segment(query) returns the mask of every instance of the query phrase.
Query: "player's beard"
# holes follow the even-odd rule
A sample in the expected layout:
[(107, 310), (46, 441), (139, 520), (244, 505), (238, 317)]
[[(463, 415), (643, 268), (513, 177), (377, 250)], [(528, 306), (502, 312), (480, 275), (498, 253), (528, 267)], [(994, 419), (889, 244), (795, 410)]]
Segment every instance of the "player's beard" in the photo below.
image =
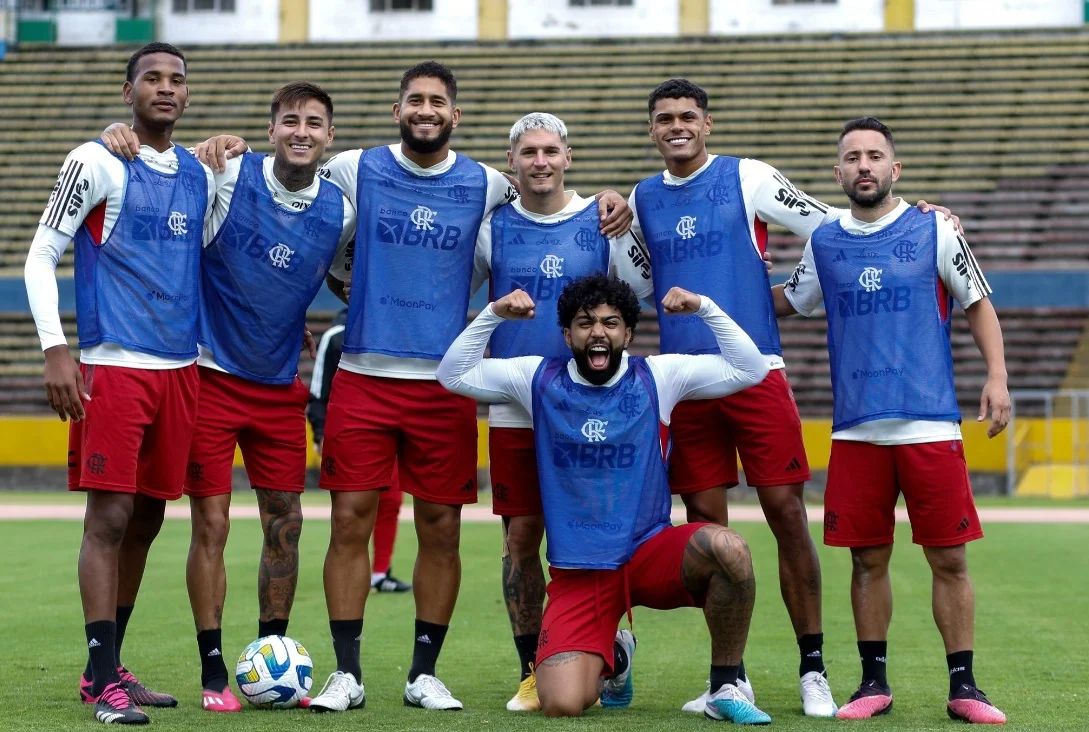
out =
[(421, 154), (430, 154), (438, 151), (448, 144), (453, 128), (453, 120), (448, 121), (440, 127), (439, 134), (433, 139), (422, 139), (413, 135), (411, 125), (408, 120), (402, 117), (399, 127), (402, 141), (414, 152)]
[[(608, 363), (603, 370), (595, 370), (590, 367), (588, 351), (591, 344), (587, 343), (582, 349), (572, 349), (578, 371), (588, 382), (596, 386), (600, 386), (608, 382), (618, 372), (624, 351), (623, 347), (615, 347), (609, 343), (604, 344), (610, 349)], [(592, 345), (600, 344), (596, 342)]]
[(861, 193), (858, 191), (854, 182), (844, 186), (844, 191), (850, 200), (859, 206), (865, 208), (875, 208), (881, 205), (890, 196), (893, 183), (891, 174), (883, 180), (874, 178), (875, 182), (875, 186), (873, 192)]

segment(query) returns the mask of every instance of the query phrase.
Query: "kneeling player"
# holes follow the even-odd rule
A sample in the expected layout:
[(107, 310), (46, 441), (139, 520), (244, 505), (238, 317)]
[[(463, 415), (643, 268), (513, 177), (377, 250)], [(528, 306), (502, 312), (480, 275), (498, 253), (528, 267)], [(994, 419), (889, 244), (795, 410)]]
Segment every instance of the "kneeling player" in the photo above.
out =
[(752, 340), (711, 301), (675, 287), (662, 301), (670, 314), (698, 314), (716, 335), (720, 355), (633, 357), (626, 353), (639, 313), (639, 302), (630, 287), (618, 279), (598, 274), (576, 280), (566, 287), (557, 304), (565, 340), (575, 357), (482, 359), (491, 332), (504, 320), (534, 317), (534, 301), (519, 289), (491, 304), (453, 343), (436, 374), (446, 388), (485, 401), (513, 401), (532, 415), (551, 578), (537, 657), (537, 685), (542, 707), (547, 716), (578, 716), (599, 699), (603, 677), (630, 681), (629, 657), (635, 641), (625, 630), (614, 644), (615, 625), (634, 604), (661, 609), (703, 606), (712, 641), (712, 695), (705, 710), (709, 717), (757, 725), (771, 721), (736, 688), (737, 675), (756, 595), (751, 560), (745, 541), (729, 528), (708, 524), (669, 525), (670, 495), (660, 439), (660, 423), (667, 423), (679, 400), (721, 397), (760, 382), (769, 370)]
[(890, 130), (874, 117), (848, 121), (840, 138), (836, 178), (851, 201), (851, 217), (815, 229), (790, 282), (772, 289), (777, 315), (812, 314), (822, 304), (826, 307), (833, 396), (833, 439), (825, 501), (825, 544), (851, 548), (853, 568), (851, 596), (862, 667), (862, 684), (836, 716), (847, 719), (865, 718), (890, 712), (893, 700), (885, 672), (887, 637), (893, 607), (889, 571), (898, 493), (904, 494), (915, 543), (921, 544), (933, 574), (933, 615), (945, 643), (949, 672), (948, 716), (969, 722), (1004, 724), (1006, 717), (977, 689), (973, 675), (974, 595), (966, 564), (966, 543), (983, 537), (966, 469), (951, 359), (950, 324), (953, 297), (964, 307), (972, 334), (985, 359), (989, 378), (983, 390), (979, 419), (991, 408), (990, 438), (1004, 430), (1010, 409), (1000, 324), (988, 297), (990, 290), (967, 246), (950, 223), (921, 212), (890, 194), (900, 171)]

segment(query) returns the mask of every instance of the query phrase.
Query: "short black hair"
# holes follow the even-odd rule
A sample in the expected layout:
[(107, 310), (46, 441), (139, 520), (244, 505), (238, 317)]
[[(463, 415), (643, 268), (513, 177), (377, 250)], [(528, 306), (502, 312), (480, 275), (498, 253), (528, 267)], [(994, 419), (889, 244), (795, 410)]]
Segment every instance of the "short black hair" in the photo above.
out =
[(156, 42), (152, 42), (145, 45), (132, 54), (128, 62), (126, 73), (126, 80), (131, 83), (135, 81), (135, 74), (137, 65), (140, 59), (148, 55), (159, 53), (166, 53), (177, 57), (182, 60), (183, 64), (187, 65), (186, 59), (183, 53), (176, 47), (168, 43)]
[(875, 117), (869, 116), (850, 120), (845, 123), (839, 138), (840, 144), (845, 136), (851, 132), (858, 130), (867, 130), (879, 132), (883, 135), (888, 142), (892, 150), (895, 151), (895, 145), (893, 135), (891, 129), (885, 124)]
[(274, 123), (281, 106), (291, 108), (311, 100), (316, 100), (325, 106), (330, 124), (332, 123), (333, 111), (333, 103), (331, 97), (323, 88), (316, 84), (304, 81), (296, 81), (283, 85), (275, 92), (271, 102), (271, 118)]
[(634, 333), (641, 309), (638, 298), (631, 286), (621, 279), (615, 276), (598, 273), (573, 280), (565, 287), (560, 296), (557, 305), (560, 327), (570, 328), (577, 314), (584, 310), (591, 310), (603, 304), (618, 308), (627, 326)]
[(686, 79), (680, 78), (674, 78), (661, 83), (651, 92), (648, 98), (648, 116), (653, 117), (655, 104), (661, 99), (677, 99), (690, 98), (695, 100), (700, 109), (706, 113), (708, 109), (708, 95), (704, 89)]
[(452, 71), (446, 66), (434, 60), (429, 60), (415, 65), (404, 72), (400, 85), (400, 97), (403, 98), (411, 82), (418, 78), (437, 78), (443, 83), (452, 103), (456, 102), (457, 90), (457, 81)]

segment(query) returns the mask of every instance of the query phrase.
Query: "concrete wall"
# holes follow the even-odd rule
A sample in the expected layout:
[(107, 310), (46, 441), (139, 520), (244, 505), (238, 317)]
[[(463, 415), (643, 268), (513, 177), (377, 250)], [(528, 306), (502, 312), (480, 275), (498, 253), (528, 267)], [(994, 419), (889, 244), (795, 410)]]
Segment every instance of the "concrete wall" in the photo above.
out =
[(379, 42), (393, 40), (472, 40), (477, 38), (478, 17), (476, 0), (434, 0), (434, 10), (429, 12), (369, 12), (369, 4), (361, 0), (311, 0), (309, 21), (311, 41), (372, 41)]
[(711, 34), (784, 33), (839, 31), (849, 32), (880, 31), (884, 29), (884, 0), (840, 0), (836, 5), (773, 5), (771, 0), (711, 0), (710, 15), (710, 30)]
[(1083, 23), (1084, 0), (915, 0), (917, 30), (971, 29), (996, 28), (1075, 26)]
[(57, 43), (61, 45), (106, 45), (115, 43), (116, 25), (115, 21), (116, 13), (105, 11), (63, 11), (57, 13), (55, 17), (57, 36)]
[(570, 7), (567, 0), (508, 0), (508, 36), (513, 39), (630, 36), (673, 36), (679, 34), (679, 0), (634, 0), (633, 7)]
[(206, 43), (276, 43), (279, 37), (279, 0), (236, 0), (236, 11), (232, 13), (206, 12), (196, 12), (177, 14), (171, 12), (172, 2), (161, 2), (158, 17), (158, 35), (160, 40), (182, 46)]

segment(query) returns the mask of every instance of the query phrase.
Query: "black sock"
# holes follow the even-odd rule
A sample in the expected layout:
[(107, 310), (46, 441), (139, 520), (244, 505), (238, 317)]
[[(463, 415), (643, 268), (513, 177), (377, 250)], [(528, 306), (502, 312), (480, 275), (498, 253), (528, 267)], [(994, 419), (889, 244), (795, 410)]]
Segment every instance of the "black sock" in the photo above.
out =
[(201, 681), (203, 689), (216, 692), (223, 692), (228, 683), (228, 673), (222, 654), (222, 629), (211, 629), (197, 632), (197, 640), (201, 663)]
[(521, 669), (521, 679), (524, 680), (531, 674), (530, 666), (535, 664), (536, 652), (539, 639), (539, 634), (524, 634), (526, 635), (514, 636), (514, 642), (520, 659)]
[(823, 640), (823, 633), (802, 635), (797, 641), (799, 647), (800, 659), (799, 675), (803, 676), (808, 673), (813, 672), (823, 673), (825, 669), (822, 652)]
[(93, 685), (92, 694), (97, 697), (101, 695), (107, 685), (120, 681), (116, 660), (116, 622), (103, 620), (86, 624), (85, 627)]
[(119, 668), (123, 666), (120, 659), (121, 652), (129, 620), (134, 610), (134, 606), (130, 605), (128, 606), (117, 606), (116, 611), (116, 663)]
[(743, 658), (739, 663), (737, 675), (737, 679), (743, 681), (747, 681), (747, 675), (746, 673)]
[(950, 697), (963, 683), (975, 688), (976, 684), (973, 673), (973, 650), (965, 650), (946, 655), (950, 680)]
[(356, 620), (330, 620), (329, 623), (338, 671), (352, 674), (358, 683), (362, 683), (360, 656), (360, 650), (363, 619)]
[(426, 674), (434, 676), (437, 659), (442, 647), (449, 626), (435, 624), (415, 619), (415, 638), (412, 664), (408, 677), (410, 683), (414, 682), (420, 674)]
[(736, 685), (739, 678), (739, 666), (721, 666), (711, 665), (710, 678), (710, 690), (711, 694), (715, 694), (723, 686), (728, 684), (732, 685)]
[(862, 682), (875, 681), (881, 686), (887, 688), (886, 665), (887, 641), (859, 641), (857, 645), (862, 666)]
[(612, 679), (622, 674), (628, 670), (630, 663), (630, 658), (623, 645), (614, 640), (614, 658), (612, 674), (606, 678)]
[(259, 620), (259, 625), (258, 638), (262, 638), (273, 635), (286, 636), (289, 620), (285, 619), (274, 618), (268, 621)]

